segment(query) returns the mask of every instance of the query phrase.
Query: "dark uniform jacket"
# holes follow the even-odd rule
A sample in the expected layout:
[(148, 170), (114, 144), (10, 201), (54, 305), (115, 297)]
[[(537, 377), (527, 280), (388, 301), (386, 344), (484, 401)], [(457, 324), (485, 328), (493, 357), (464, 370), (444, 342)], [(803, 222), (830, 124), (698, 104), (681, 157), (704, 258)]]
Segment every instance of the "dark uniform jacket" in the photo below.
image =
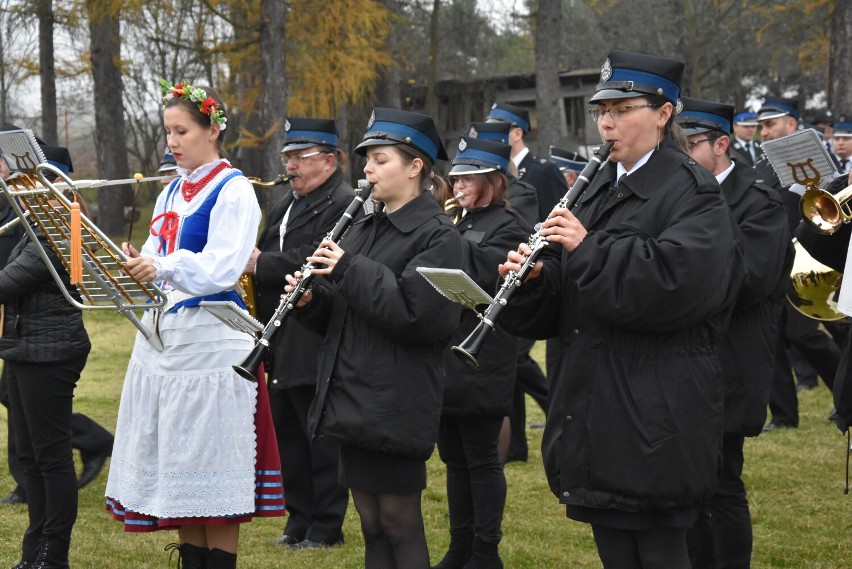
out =
[(716, 181), (708, 172), (671, 144), (665, 142), (646, 164), (613, 188), (617, 164), (609, 163), (596, 175), (574, 211), (589, 233), (572, 254), (564, 250), (556, 263), (545, 260), (542, 275), (518, 288), (517, 301), (508, 304), (504, 327), (519, 334), (540, 338), (560, 335), (565, 350), (551, 391), (542, 451), (550, 487), (563, 503), (576, 506), (634, 512), (661, 512), (692, 508), (706, 501), (714, 491), (722, 438), (722, 375), (716, 348), (733, 299), (743, 275), (742, 260), (736, 248), (730, 213)]
[[(444, 386), (443, 413), (449, 415), (506, 416), (511, 408), (515, 376), (517, 339), (498, 327), (491, 332), (477, 358), (480, 367), (473, 368), (450, 350), (445, 351), (446, 380)], [(516, 212), (506, 209), (503, 202), (468, 211), (456, 226), (463, 238), (464, 270), (481, 288), (493, 296), (497, 290), (497, 266), (505, 260), (506, 252), (517, 248), (518, 243), (526, 241), (532, 231)], [(479, 323), (478, 317), (471, 310), (463, 310), (458, 328), (452, 337), (451, 345), (459, 345)]]
[(779, 321), (785, 298), (794, 254), (787, 224), (787, 219), (783, 204), (777, 191), (756, 182), (756, 172), (749, 166), (735, 161), (735, 167), (721, 185), (735, 223), (735, 236), (744, 258), (747, 274), (737, 295), (735, 307), (727, 329), (722, 338), (719, 353), (725, 380), (725, 398), (724, 402), (725, 432), (753, 437), (760, 433), (765, 422), (773, 373)]
[[(0, 273), (0, 302), (5, 308), (3, 334), (0, 338), (0, 358), (13, 362), (46, 363), (63, 361), (84, 356), (90, 351), (91, 345), (83, 323), (81, 310), (71, 305), (65, 298), (29, 236), (25, 234), (13, 249), (6, 265)], [(75, 286), (70, 284), (68, 274), (46, 240), (42, 239), (42, 244), (65, 287), (76, 300), (81, 301)]]
[(762, 150), (759, 142), (754, 140), (750, 141), (755, 151), (755, 158), (753, 159), (751, 155), (739, 141), (735, 138), (733, 138), (732, 151), (732, 157), (738, 162), (749, 166), (754, 167), (756, 162), (761, 159), (762, 154)]
[[(332, 228), (354, 198), (354, 191), (337, 170), (328, 180), (311, 193), (313, 200), (307, 209), (288, 221), (282, 249), (279, 245), (279, 227), (285, 213), (294, 199), (292, 192), (274, 205), (267, 217), (267, 222), (261, 234), (258, 246), (262, 253), (258, 258), (255, 276), (255, 288), (258, 319), (265, 323), (270, 319), (280, 300), (280, 296), (284, 291), (284, 275), (293, 273), (301, 267), (315, 250), (322, 239)], [(322, 340), (321, 336), (289, 318), (273, 338), (271, 350), (271, 369), (266, 369), (270, 388), (284, 388), (314, 384), (317, 373), (316, 357)]]
[(517, 178), (509, 176), (508, 201), (511, 208), (531, 227), (540, 221), (539, 216), (539, 202), (537, 192), (534, 186)]
[(424, 193), (391, 214), (375, 213), (357, 221), (339, 244), (346, 253), (329, 276), (334, 285), (332, 289), (314, 286), (313, 301), (295, 313), (302, 321), (323, 333), (316, 395), (308, 417), (309, 432), (314, 436), (361, 448), (425, 459), (431, 455), (436, 440), (444, 372), (443, 357), (451, 335), (458, 326), (461, 308), (442, 296), (416, 271), (417, 267), (462, 268), (461, 236), (429, 192)]
[(567, 184), (564, 177), (556, 166), (551, 162), (537, 158), (529, 151), (518, 166), (520, 179), (536, 188), (538, 194), (539, 216), (538, 221), (543, 221), (548, 215), (556, 204), (568, 191)]

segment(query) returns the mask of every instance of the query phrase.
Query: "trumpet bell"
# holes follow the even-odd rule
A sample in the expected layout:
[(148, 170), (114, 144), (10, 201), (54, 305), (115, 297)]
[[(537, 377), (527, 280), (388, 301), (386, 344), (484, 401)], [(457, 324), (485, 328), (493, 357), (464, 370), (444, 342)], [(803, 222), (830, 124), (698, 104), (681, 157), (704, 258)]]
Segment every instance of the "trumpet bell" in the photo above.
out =
[(837, 297), (842, 279), (842, 275), (813, 258), (798, 241), (794, 238), (795, 257), (788, 286), (787, 299), (795, 309), (807, 317), (823, 321), (837, 321), (846, 317), (837, 310)]
[(852, 185), (834, 195), (820, 188), (810, 188), (805, 191), (800, 201), (800, 208), (803, 218), (814, 227), (816, 231), (826, 235), (830, 235), (836, 232), (843, 224), (852, 220), (852, 208), (849, 203), (852, 198)]

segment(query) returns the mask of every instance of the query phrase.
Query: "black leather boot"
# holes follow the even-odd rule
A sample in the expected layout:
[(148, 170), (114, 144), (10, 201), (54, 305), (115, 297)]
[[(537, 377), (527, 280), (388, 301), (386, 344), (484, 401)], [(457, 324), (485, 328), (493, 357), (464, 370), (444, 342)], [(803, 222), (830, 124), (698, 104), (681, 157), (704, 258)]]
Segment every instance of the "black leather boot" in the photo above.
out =
[(179, 544), (173, 543), (165, 546), (165, 551), (170, 551), (169, 566), (171, 566), (171, 558), (175, 551), (179, 553), (178, 569), (207, 569), (208, 559), (208, 548), (197, 546), (187, 543)]
[(464, 565), (464, 569), (503, 569), (503, 564), (498, 553), (498, 544), (486, 542), (476, 537), (473, 544), (473, 551), (469, 561)]
[(29, 569), (34, 561), (36, 560), (41, 543), (42, 537), (40, 533), (34, 535), (28, 532), (24, 534), (22, 545), (22, 553), (21, 560), (11, 569)]
[(68, 553), (70, 546), (70, 542), (44, 537), (43, 537), (39, 543), (35, 560), (28, 565), (23, 566), (27, 569), (70, 569), (68, 563)]
[(233, 553), (230, 553), (220, 549), (213, 549), (208, 551), (208, 560), (207, 569), (236, 569), (237, 554)]
[(451, 540), (448, 550), (443, 558), (433, 569), (462, 569), (471, 557), (474, 538), (473, 531), (461, 530), (459, 531), (451, 531)]

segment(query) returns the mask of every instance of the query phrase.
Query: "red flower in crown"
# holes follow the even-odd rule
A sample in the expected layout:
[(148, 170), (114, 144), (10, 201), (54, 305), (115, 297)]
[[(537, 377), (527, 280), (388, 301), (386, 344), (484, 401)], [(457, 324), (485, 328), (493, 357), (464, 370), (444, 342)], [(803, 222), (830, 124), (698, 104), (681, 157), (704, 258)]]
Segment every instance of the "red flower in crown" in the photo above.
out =
[(212, 97), (209, 97), (200, 103), (200, 108), (201, 112), (205, 114), (210, 115), (215, 111), (218, 106), (216, 102)]

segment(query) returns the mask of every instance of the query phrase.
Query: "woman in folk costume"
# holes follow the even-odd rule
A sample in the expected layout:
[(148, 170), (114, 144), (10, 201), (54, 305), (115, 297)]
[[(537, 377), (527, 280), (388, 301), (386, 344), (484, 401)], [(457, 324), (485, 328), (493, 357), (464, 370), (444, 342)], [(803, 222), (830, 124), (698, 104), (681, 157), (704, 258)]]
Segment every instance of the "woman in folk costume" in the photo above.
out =
[(142, 281), (160, 281), (169, 301), (163, 309), (147, 311), (149, 325), (157, 331), (164, 349), (160, 352), (140, 334), (136, 338), (123, 389), (117, 423), (115, 445), (107, 487), (107, 509), (131, 532), (178, 528), (180, 557), (184, 568), (235, 568), (240, 524), (256, 516), (284, 515), (279, 463), (264, 384), (246, 381), (233, 371), (232, 365), (243, 360), (255, 343), (246, 334), (231, 329), (199, 305), (200, 300), (231, 300), (241, 302), (234, 285), (244, 270), (255, 240), (261, 214), (250, 182), (222, 156), (226, 120), (224, 107), (216, 91), (161, 81), (164, 98), (164, 127), (180, 174), (157, 198), (149, 237), (139, 252), (125, 242), (129, 273)]

